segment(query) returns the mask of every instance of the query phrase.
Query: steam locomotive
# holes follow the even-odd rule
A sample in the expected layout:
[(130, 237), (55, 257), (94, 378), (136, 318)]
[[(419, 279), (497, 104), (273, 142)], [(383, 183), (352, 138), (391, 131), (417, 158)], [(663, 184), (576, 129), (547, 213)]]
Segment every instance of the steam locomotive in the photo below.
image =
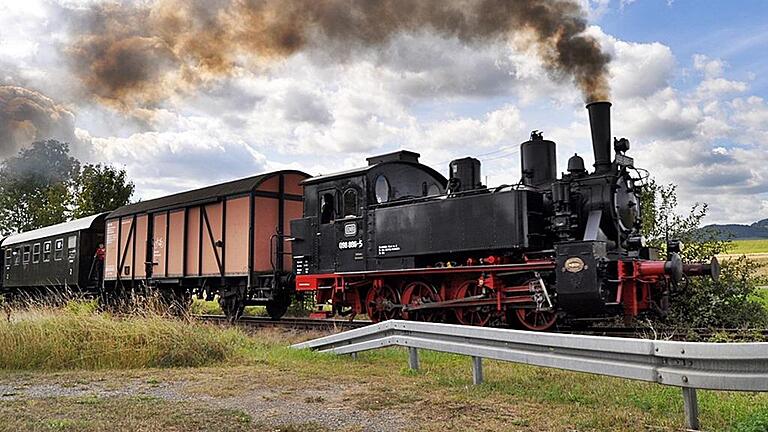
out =
[(319, 304), (330, 302), (337, 313), (366, 314), (374, 321), (398, 318), (429, 321), (455, 321), (470, 325), (499, 325), (518, 324), (529, 330), (547, 330), (560, 318), (575, 319), (619, 315), (633, 317), (645, 312), (666, 313), (670, 294), (684, 276), (718, 275), (718, 262), (682, 264), (679, 242), (669, 241), (666, 257), (661, 258), (658, 250), (645, 245), (639, 231), (642, 211), (639, 197), (645, 180), (628, 155), (629, 141), (623, 138), (612, 141), (615, 158), (611, 158), (610, 102), (596, 102), (587, 105), (595, 160), (594, 172), (588, 173), (579, 155), (569, 158), (567, 172), (557, 179), (556, 144), (535, 131), (521, 146), (522, 179), (519, 183), (491, 188), (481, 184), (480, 161), (471, 157), (451, 161), (449, 178), (418, 162), (419, 155), (408, 150), (370, 158), (364, 168), (304, 180), (304, 216), (290, 223), (296, 292), (313, 292)]
[(113, 299), (146, 287), (157, 289), (178, 306), (188, 305), (193, 295), (208, 299), (218, 298), (225, 315), (235, 321), (247, 305), (264, 305), (274, 319), (283, 315), (294, 296), (314, 295), (318, 305), (330, 303), (334, 313), (354, 316), (365, 313), (374, 321), (398, 318), (431, 321), (453, 321), (470, 325), (518, 325), (531, 330), (547, 330), (559, 321), (667, 312), (670, 294), (685, 276), (718, 275), (718, 262), (682, 264), (679, 242), (669, 241), (666, 256), (645, 245), (639, 230), (642, 210), (640, 200), (644, 177), (627, 153), (630, 142), (623, 138), (611, 142), (610, 102), (587, 104), (595, 161), (594, 172), (588, 173), (579, 155), (570, 157), (566, 173), (557, 178), (556, 145), (535, 131), (521, 146), (522, 177), (519, 183), (489, 188), (481, 182), (480, 161), (469, 157), (449, 162), (449, 178), (418, 162), (419, 154), (407, 150), (368, 158), (366, 167), (313, 178), (300, 171), (278, 171), (125, 206), (116, 211), (12, 236), (0, 242), (5, 261), (2, 269), (3, 293), (13, 296), (27, 290), (66, 289), (85, 291)]

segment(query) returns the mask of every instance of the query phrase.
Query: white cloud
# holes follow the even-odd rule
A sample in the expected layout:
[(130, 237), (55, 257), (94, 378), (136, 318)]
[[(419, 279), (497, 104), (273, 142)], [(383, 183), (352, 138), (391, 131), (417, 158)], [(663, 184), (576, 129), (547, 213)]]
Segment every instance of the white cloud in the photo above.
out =
[[(423, 153), (423, 160), (444, 173), (448, 160), (468, 155), (482, 155), (483, 172), (492, 184), (515, 182), (519, 177), (518, 143), (527, 139), (530, 129), (541, 129), (557, 143), (560, 171), (575, 151), (591, 166), (592, 154), (586, 116), (579, 93), (570, 82), (553, 82), (533, 53), (514, 51), (508, 44), (470, 46), (428, 35), (402, 35), (378, 52), (360, 52), (341, 62), (311, 52), (297, 55), (263, 70), (240, 70), (226, 79), (208, 82), (197, 94), (169, 100), (139, 120), (84, 101), (72, 106), (77, 137), (94, 145), (82, 158), (124, 166), (137, 184), (139, 196), (146, 198), (284, 167), (303, 169), (311, 173), (326, 173), (365, 164), (365, 157), (406, 147)], [(631, 155), (661, 181), (678, 183), (681, 203), (710, 202), (711, 220), (748, 222), (768, 215), (768, 106), (764, 99), (750, 93), (750, 82), (730, 78), (726, 62), (700, 53), (690, 59), (676, 58), (671, 48), (659, 42), (641, 43), (619, 40), (593, 25), (586, 32), (598, 38), (613, 58), (610, 66), (615, 136), (627, 136), (632, 142)], [(58, 28), (51, 20), (50, 3), (31, 0), (21, 9), (0, 4), (0, 80), (32, 85), (62, 102), (78, 100), (80, 88), (61, 64)], [(578, 0), (587, 7), (591, 21), (605, 15), (609, 0)], [(691, 71), (682, 81), (681, 62)]]
[(711, 59), (707, 56), (702, 54), (695, 54), (693, 57), (693, 65), (695, 69), (703, 72), (706, 78), (715, 78), (721, 76), (725, 67), (725, 65), (723, 61), (719, 59)]

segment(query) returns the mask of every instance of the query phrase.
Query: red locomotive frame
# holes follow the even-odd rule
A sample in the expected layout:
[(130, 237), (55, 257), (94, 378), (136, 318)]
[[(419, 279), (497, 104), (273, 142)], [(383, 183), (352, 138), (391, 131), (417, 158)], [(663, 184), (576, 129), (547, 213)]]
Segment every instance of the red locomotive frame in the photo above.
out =
[[(553, 258), (527, 260), (521, 263), (473, 265), (381, 271), (345, 272), (296, 276), (296, 290), (300, 292), (314, 291), (317, 303), (322, 304), (329, 301), (334, 305), (348, 307), (351, 315), (366, 314), (375, 322), (398, 318), (432, 321), (443, 321), (453, 319), (462, 324), (484, 326), (496, 319), (510, 324), (515, 323), (529, 330), (545, 330), (551, 328), (557, 320), (557, 313), (543, 274), (552, 274), (558, 266)], [(618, 260), (615, 304), (623, 306), (625, 317), (633, 317), (650, 309), (668, 283), (666, 262), (634, 259)], [(503, 279), (510, 274), (528, 275), (525, 283), (509, 284)], [(483, 262), (501, 261), (498, 257), (487, 257)]]

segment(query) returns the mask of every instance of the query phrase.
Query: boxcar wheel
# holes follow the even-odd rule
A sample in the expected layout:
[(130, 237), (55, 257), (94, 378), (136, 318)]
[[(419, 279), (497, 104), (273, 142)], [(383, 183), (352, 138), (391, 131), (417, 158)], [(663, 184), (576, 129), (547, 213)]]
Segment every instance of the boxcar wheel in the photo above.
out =
[(284, 316), (290, 304), (290, 299), (287, 301), (281, 299), (279, 300), (272, 300), (266, 304), (266, 309), (268, 314), (273, 320), (277, 320)]
[(219, 304), (228, 321), (232, 324), (243, 315), (245, 304), (245, 295), (246, 297), (245, 287), (235, 287), (233, 288), (226, 288), (219, 292)]

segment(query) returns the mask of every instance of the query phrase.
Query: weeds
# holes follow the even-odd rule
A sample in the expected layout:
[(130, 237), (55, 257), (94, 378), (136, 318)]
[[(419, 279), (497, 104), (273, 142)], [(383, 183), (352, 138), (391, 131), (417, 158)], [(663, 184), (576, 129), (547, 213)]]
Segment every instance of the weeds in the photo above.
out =
[(69, 301), (64, 308), (35, 307), (12, 311), (11, 320), (0, 322), (0, 369), (12, 370), (110, 369), (118, 368), (177, 367), (203, 366), (241, 358), (254, 343), (241, 331), (236, 329), (223, 329), (186, 319), (173, 319), (147, 310), (129, 315), (116, 316), (103, 312), (98, 312), (94, 302), (81, 302)]

